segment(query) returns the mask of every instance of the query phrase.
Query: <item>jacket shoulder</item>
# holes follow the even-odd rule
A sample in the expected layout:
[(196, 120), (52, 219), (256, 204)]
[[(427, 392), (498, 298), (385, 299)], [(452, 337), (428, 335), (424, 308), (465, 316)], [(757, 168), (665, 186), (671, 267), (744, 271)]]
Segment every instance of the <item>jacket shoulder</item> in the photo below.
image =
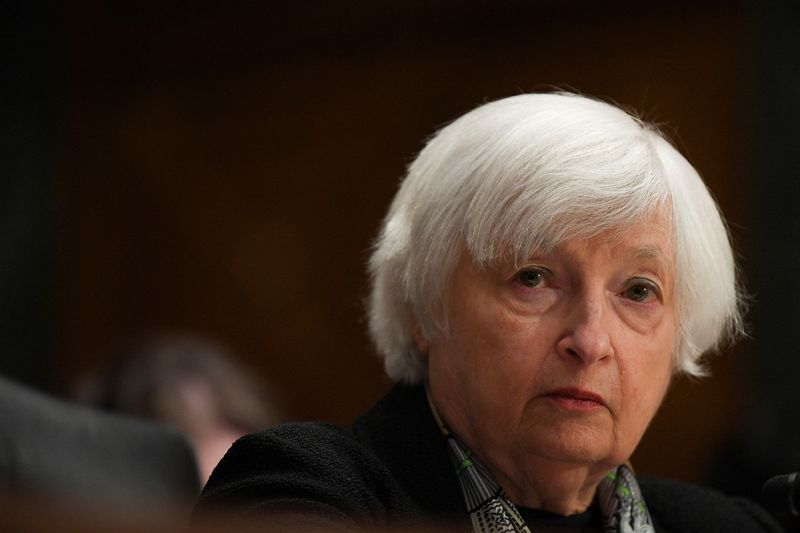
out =
[(241, 514), (290, 513), (294, 516), (315, 516), (338, 522), (364, 524), (381, 524), (387, 522), (389, 509), (402, 508), (403, 497), (388, 471), (368, 448), (364, 446), (347, 430), (325, 423), (290, 423), (246, 436), (236, 441), (217, 466), (203, 490), (195, 513), (207, 510), (234, 510)]
[(672, 480), (643, 477), (638, 479), (644, 499), (657, 526), (657, 530), (669, 533), (708, 532), (779, 532), (783, 531), (771, 515), (767, 511), (748, 499), (729, 496), (715, 490), (687, 483)]

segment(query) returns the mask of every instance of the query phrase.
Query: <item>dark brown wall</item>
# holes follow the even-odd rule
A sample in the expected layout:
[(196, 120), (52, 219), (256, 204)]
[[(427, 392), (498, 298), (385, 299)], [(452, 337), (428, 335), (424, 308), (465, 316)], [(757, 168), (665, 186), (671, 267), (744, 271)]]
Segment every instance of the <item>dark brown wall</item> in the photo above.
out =
[[(364, 333), (362, 301), (367, 287), (363, 270), (369, 247), (406, 164), (434, 129), (483, 101), (558, 85), (633, 106), (678, 133), (680, 144), (708, 182), (737, 231), (748, 226), (746, 117), (749, 106), (748, 36), (742, 11), (728, 3), (700, 8), (679, 2), (619, 3), (601, 9), (588, 2), (505, 2), (412, 2), (386, 7), (277, 2), (270, 6), (220, 3), (91, 3), (62, 12), (64, 56), (60, 172), (59, 299), (54, 376), (62, 385), (108, 358), (115, 344), (152, 329), (196, 331), (230, 345), (252, 369), (283, 388), (292, 418), (321, 418), (344, 424), (379, 397), (389, 385)], [(699, 480), (715, 447), (736, 423), (741, 353), (714, 361), (715, 378), (696, 387), (680, 382), (671, 395), (634, 461), (641, 471)]]

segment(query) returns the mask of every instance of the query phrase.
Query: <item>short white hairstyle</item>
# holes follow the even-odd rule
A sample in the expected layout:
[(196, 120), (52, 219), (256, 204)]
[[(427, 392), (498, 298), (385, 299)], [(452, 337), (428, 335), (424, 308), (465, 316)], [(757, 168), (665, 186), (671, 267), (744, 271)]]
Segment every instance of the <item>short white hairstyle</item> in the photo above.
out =
[(727, 228), (716, 204), (697, 172), (655, 127), (611, 104), (571, 93), (522, 94), (485, 104), (462, 116), (435, 134), (410, 166), (385, 219), (369, 262), (372, 285), (369, 303), (369, 332), (389, 375), (394, 380), (417, 384), (425, 379), (428, 367), (413, 338), (415, 323), (426, 340), (449, 333), (443, 304), (447, 283), (465, 247), (479, 268), (484, 268), (504, 257), (521, 263), (533, 250), (549, 250), (567, 240), (592, 236), (642, 220), (665, 210), (676, 251), (677, 340), (672, 370), (697, 377), (707, 373), (700, 356), (742, 333), (741, 300), (736, 268)]

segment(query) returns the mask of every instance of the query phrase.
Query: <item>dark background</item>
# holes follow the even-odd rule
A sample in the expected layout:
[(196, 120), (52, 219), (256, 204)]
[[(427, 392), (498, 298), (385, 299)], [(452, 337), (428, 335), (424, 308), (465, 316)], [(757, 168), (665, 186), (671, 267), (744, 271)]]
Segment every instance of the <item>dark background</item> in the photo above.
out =
[(663, 125), (707, 181), (730, 223), (753, 304), (749, 319), (752, 338), (712, 362), (713, 378), (696, 383), (677, 381), (633, 461), (639, 472), (727, 484), (741, 468), (750, 489), (770, 475), (800, 468), (797, 331), (800, 296), (797, 211), (799, 99), (798, 8), (787, 2), (538, 2), (503, 0), (491, 2), (144, 2), (18, 3), (2, 21), (7, 40), (3, 89), (3, 179), (0, 188), (0, 335), (4, 346), (0, 372), (51, 392), (66, 394), (79, 376), (111, 359), (119, 344), (152, 331), (193, 331), (231, 347), (241, 362), (280, 389), (287, 414), (292, 419), (324, 419), (345, 425), (391, 386), (365, 335), (363, 302), (367, 289), (364, 267), (371, 243), (406, 166), (434, 130), (481, 102), (533, 90), (571, 88), (634, 108)]

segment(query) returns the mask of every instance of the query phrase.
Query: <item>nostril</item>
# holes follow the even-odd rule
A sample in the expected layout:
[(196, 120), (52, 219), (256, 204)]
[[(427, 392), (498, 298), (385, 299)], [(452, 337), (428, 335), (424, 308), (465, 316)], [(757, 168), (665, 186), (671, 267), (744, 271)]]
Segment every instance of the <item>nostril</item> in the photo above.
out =
[(577, 351), (572, 348), (567, 348), (566, 350), (568, 354), (573, 355), (571, 356), (579, 357), (579, 355)]

